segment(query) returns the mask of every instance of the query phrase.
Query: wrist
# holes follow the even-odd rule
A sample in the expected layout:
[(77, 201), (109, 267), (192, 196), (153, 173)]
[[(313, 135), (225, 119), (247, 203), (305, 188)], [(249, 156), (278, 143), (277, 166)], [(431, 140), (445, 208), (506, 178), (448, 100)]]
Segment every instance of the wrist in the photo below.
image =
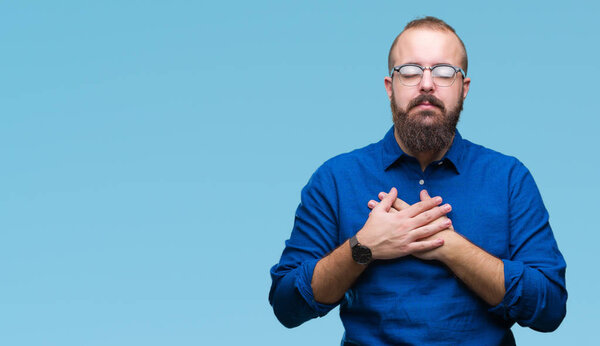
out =
[(443, 237), (444, 243), (439, 249), (436, 259), (446, 264), (452, 263), (459, 256), (464, 252), (469, 250), (466, 246), (466, 239), (456, 232), (454, 231), (444, 231), (447, 232)]
[(361, 265), (368, 265), (373, 259), (371, 249), (363, 244), (358, 240), (357, 235), (355, 235), (349, 239), (349, 244), (351, 251), (352, 259), (357, 263)]

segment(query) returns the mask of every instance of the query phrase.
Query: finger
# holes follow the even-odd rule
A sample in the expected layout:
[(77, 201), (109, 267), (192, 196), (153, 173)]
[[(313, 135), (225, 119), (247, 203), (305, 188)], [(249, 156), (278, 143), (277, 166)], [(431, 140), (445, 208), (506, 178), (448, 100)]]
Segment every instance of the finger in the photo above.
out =
[(381, 202), (374, 207), (374, 210), (382, 210), (388, 213), (391, 208), (393, 203), (397, 197), (397, 192), (396, 188), (392, 187), (389, 193), (384, 198)]
[[(378, 204), (380, 203), (373, 200), (372, 200), (368, 202), (368, 205), (371, 210), (372, 209)], [(398, 209), (397, 211), (393, 206), (389, 211), (391, 213), (398, 213)]]
[(449, 219), (439, 219), (431, 223), (421, 227), (415, 229), (410, 232), (410, 236), (413, 242), (423, 238), (426, 238), (451, 227), (452, 223)]
[[(422, 200), (430, 199), (431, 198), (427, 190), (422, 190), (420, 194), (421, 201)], [(455, 230), (454, 229), (451, 223), (449, 227), (447, 227), (451, 230)], [(447, 219), (447, 216), (444, 216), (440, 219)]]
[(437, 238), (437, 239), (414, 242), (409, 245), (410, 250), (409, 248), (410, 253), (414, 253), (428, 251), (439, 247), (443, 245), (444, 244), (444, 240), (440, 238)]
[(413, 226), (418, 227), (428, 224), (445, 215), (450, 212), (452, 208), (449, 204), (444, 204), (444, 205), (427, 210), (412, 218)]
[(404, 201), (398, 198), (394, 201), (393, 207), (397, 210), (400, 211), (409, 207), (410, 205)]
[[(401, 199), (397, 198), (394, 202), (392, 206), (395, 209), (399, 211), (400, 211), (410, 206), (410, 205)], [(378, 195), (379, 198), (382, 199), (387, 195), (385, 192), (380, 192)]]
[(403, 212), (406, 213), (409, 217), (413, 217), (433, 208), (440, 204), (442, 201), (442, 197), (436, 196), (438, 197), (431, 198), (414, 204), (404, 209)]

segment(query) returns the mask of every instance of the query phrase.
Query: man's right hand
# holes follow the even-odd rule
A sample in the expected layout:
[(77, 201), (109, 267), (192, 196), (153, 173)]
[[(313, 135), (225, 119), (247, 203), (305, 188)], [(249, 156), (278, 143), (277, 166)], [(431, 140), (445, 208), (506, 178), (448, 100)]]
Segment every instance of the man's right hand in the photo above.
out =
[(430, 198), (406, 207), (399, 211), (392, 207), (397, 198), (397, 190), (393, 187), (382, 201), (375, 206), (369, 215), (368, 219), (362, 229), (356, 235), (359, 242), (363, 245), (369, 247), (372, 253), (373, 259), (393, 259), (419, 252), (431, 250), (443, 245), (443, 239), (422, 240), (450, 227), (452, 222), (447, 218), (440, 218), (452, 210), (449, 204), (439, 206), (442, 201), (441, 197)]

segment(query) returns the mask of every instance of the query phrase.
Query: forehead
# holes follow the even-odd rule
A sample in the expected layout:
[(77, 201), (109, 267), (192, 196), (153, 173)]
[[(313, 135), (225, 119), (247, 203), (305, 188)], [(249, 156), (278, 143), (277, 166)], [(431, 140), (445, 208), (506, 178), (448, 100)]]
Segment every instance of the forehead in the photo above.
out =
[(452, 32), (422, 28), (415, 28), (404, 31), (401, 35), (398, 40), (393, 54), (394, 58), (394, 65), (398, 65), (408, 63), (417, 63), (422, 65), (429, 66), (441, 63), (448, 63), (454, 65), (460, 66), (463, 54), (463, 50), (459, 40)]

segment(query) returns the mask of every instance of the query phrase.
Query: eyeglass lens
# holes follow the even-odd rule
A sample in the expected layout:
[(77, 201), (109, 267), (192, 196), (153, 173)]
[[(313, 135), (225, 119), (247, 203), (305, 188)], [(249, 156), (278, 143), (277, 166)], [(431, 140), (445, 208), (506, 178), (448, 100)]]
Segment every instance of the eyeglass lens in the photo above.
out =
[[(433, 82), (438, 86), (449, 86), (453, 84), (456, 74), (457, 74), (453, 67), (441, 65), (433, 68), (431, 72), (432, 74)], [(400, 79), (401, 83), (407, 86), (414, 86), (420, 83), (424, 72), (420, 67), (408, 65), (409, 66), (402, 66), (398, 71), (398, 75)]]

